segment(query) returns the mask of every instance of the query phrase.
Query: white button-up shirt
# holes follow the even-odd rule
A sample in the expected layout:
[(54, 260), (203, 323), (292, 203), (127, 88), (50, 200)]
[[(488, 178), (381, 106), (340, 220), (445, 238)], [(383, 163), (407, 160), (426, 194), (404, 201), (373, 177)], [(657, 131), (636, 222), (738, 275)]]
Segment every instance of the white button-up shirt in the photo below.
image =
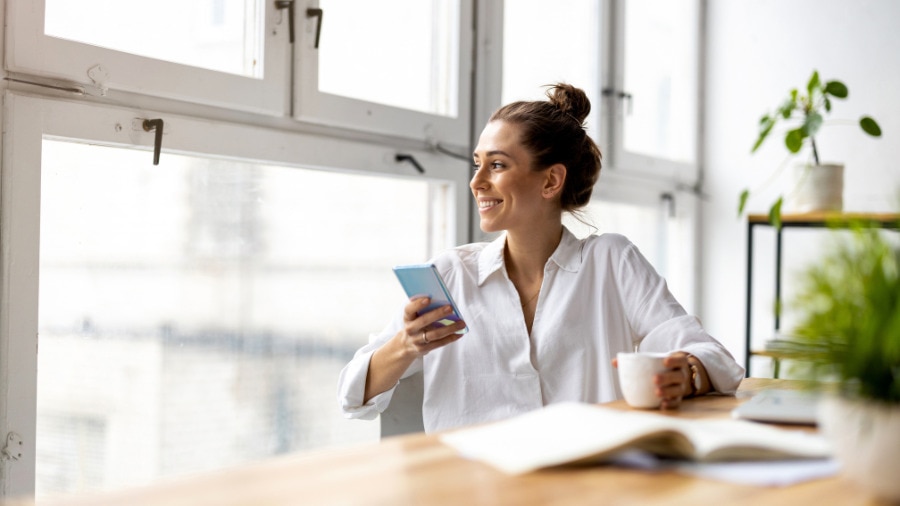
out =
[[(508, 276), (504, 261), (505, 235), (490, 243), (468, 244), (448, 251), (433, 259), (469, 328), (468, 333), (456, 342), (433, 351), (413, 362), (403, 377), (424, 371), (423, 422), (427, 432), (502, 419), (562, 401), (605, 402), (622, 398), (617, 376), (611, 362), (617, 353), (637, 350), (663, 352), (685, 351), (697, 357), (704, 365), (716, 392), (734, 393), (745, 372), (719, 342), (705, 332), (697, 318), (688, 314), (669, 292), (665, 281), (626, 237), (616, 234), (593, 235), (580, 240), (565, 228), (559, 246), (546, 264), (530, 336), (527, 330), (519, 296)], [(393, 388), (363, 403), (367, 372), (372, 353), (403, 328), (402, 309), (390, 324), (361, 348), (340, 375), (338, 391), (342, 410), (348, 418), (373, 419), (390, 404)]]

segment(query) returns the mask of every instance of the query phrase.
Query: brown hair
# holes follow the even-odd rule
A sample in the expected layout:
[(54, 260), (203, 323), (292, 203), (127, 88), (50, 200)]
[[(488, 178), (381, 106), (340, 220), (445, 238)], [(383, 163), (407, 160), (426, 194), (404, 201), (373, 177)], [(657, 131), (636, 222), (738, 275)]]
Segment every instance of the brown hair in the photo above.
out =
[(519, 101), (503, 106), (492, 114), (490, 121), (503, 121), (520, 126), (522, 142), (535, 158), (535, 170), (542, 170), (558, 162), (566, 167), (567, 173), (561, 196), (561, 206), (564, 211), (573, 211), (588, 204), (601, 169), (601, 154), (599, 148), (586, 132), (584, 122), (591, 109), (590, 102), (583, 90), (563, 82), (550, 86), (546, 93), (550, 101)]

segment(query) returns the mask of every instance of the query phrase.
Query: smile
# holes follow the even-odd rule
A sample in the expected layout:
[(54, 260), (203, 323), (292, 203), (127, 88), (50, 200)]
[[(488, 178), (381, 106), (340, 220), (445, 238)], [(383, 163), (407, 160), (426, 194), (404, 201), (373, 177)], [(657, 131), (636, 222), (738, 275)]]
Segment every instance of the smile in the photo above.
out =
[(490, 209), (498, 205), (503, 201), (500, 200), (479, 200), (478, 203), (478, 207), (480, 211), (485, 211)]

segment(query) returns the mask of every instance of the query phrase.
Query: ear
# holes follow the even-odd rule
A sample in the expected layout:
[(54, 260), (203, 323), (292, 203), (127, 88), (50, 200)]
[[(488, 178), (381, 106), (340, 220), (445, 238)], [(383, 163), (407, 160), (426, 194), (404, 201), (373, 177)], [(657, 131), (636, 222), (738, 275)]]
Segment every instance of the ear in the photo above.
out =
[(563, 188), (565, 182), (567, 171), (566, 167), (562, 164), (557, 163), (548, 168), (545, 172), (546, 173), (542, 194), (544, 198), (554, 198), (560, 194)]

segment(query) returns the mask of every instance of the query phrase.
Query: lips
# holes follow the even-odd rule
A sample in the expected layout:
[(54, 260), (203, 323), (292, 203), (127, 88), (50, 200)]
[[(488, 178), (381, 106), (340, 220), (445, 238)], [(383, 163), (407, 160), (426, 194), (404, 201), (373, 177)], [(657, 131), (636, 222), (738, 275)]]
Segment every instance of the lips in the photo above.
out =
[(502, 200), (492, 199), (478, 199), (478, 207), (480, 212), (485, 212), (490, 210), (502, 203)]

